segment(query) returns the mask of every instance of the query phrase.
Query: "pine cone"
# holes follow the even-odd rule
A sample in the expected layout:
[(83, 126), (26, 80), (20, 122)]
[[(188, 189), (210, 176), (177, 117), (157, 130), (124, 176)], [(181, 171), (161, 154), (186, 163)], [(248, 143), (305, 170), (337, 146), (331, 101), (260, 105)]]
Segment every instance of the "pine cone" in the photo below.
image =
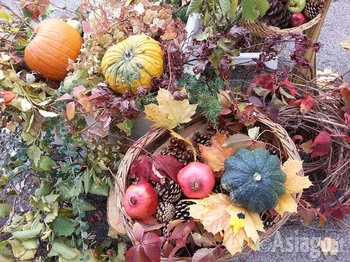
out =
[(260, 214), (260, 218), (263, 222), (264, 228), (267, 228), (272, 226), (276, 223), (274, 223), (274, 218), (269, 212), (265, 212)]
[(172, 203), (168, 202), (159, 202), (156, 210), (155, 215), (156, 218), (159, 223), (166, 223), (172, 220), (175, 214), (175, 207)]
[(290, 13), (282, 2), (278, 0), (267, 0), (270, 4), (270, 8), (266, 11), (265, 15), (261, 18), (260, 17), (260, 21), (265, 23), (268, 25), (274, 26), (278, 27), (282, 29), (287, 27), (289, 24), (290, 17)]
[(186, 165), (190, 162), (194, 161), (194, 156), (191, 148), (190, 148), (186, 145), (184, 141), (181, 140), (174, 137), (172, 137), (166, 150), (162, 151), (161, 154), (166, 155), (171, 155), (178, 159), (182, 164)]
[(212, 145), (211, 138), (213, 136), (207, 135), (205, 135), (198, 132), (194, 133), (193, 137), (193, 141), (198, 144), (201, 144), (205, 146), (210, 146)]
[(175, 207), (175, 213), (174, 220), (179, 219), (188, 220), (190, 219), (189, 206), (190, 205), (194, 204), (195, 203), (189, 200), (183, 199), (178, 202)]
[(314, 19), (316, 16), (322, 12), (325, 5), (325, 0), (309, 0), (311, 1), (307, 2), (303, 12), (304, 12), (305, 17), (310, 20)]
[(182, 192), (180, 185), (173, 180), (171, 179), (165, 178), (165, 179), (164, 183), (159, 182), (155, 182), (151, 179), (150, 182), (153, 186), (158, 196), (158, 198), (164, 201), (172, 203), (177, 201), (181, 198)]

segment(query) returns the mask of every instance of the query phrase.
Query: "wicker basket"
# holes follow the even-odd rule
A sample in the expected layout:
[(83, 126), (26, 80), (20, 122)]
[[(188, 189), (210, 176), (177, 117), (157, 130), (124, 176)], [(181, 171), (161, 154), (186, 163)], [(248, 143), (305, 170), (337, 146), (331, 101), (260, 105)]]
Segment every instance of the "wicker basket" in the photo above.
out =
[(277, 27), (273, 26), (270, 26), (265, 23), (261, 22), (258, 20), (253, 20), (253, 21), (242, 19), (241, 21), (241, 25), (249, 30), (252, 35), (264, 38), (268, 36), (278, 34), (287, 35), (291, 33), (300, 33), (307, 29), (309, 29), (318, 23), (321, 19), (322, 14), (318, 14), (315, 18), (300, 26), (291, 28), (281, 29)]
[[(122, 202), (126, 189), (130, 184), (129, 177), (129, 171), (132, 164), (140, 155), (143, 150), (137, 147), (133, 147), (128, 150), (119, 167), (115, 183), (116, 185), (116, 200), (117, 208), (120, 213), (120, 218), (125, 228), (126, 233), (134, 244), (136, 241), (132, 231), (134, 220), (129, 217), (124, 210)], [(273, 134), (275, 146), (279, 147), (280, 149), (288, 158), (300, 160), (300, 158), (295, 145), (284, 128), (280, 125), (273, 122), (266, 116), (263, 113), (257, 112), (258, 124), (263, 130), (270, 130), (269, 134)], [(158, 148), (166, 143), (170, 136), (168, 129), (157, 128), (152, 130), (137, 141), (138, 145), (142, 144), (144, 148), (150, 152), (154, 152)], [(280, 216), (275, 217), (273, 221), (273, 226), (266, 228), (265, 232), (259, 232), (261, 242), (273, 235), (289, 218), (291, 214), (286, 212), (282, 217)], [(204, 120), (202, 118), (191, 123), (189, 127), (183, 130), (181, 134), (184, 137), (189, 138), (196, 131), (206, 125)], [(227, 250), (218, 261), (226, 261), (233, 258)], [(248, 253), (252, 250), (247, 246), (243, 248), (241, 253), (235, 255), (234, 257)], [(192, 259), (188, 257), (175, 257), (172, 261), (189, 261)], [(296, 201), (300, 200), (301, 194), (293, 195)], [(161, 258), (161, 261), (168, 261), (168, 258)], [(304, 175), (303, 171), (300, 171), (299, 175), (303, 176)]]

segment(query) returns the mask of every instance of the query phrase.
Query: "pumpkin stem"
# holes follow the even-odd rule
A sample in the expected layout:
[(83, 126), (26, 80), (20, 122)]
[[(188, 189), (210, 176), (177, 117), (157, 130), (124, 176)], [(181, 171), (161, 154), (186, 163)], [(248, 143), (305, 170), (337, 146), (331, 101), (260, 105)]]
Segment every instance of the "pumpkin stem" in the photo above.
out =
[(190, 183), (190, 187), (193, 192), (197, 192), (197, 191), (201, 190), (202, 186), (202, 182), (198, 179), (194, 178), (195, 179), (191, 179)]
[(131, 197), (130, 198), (130, 202), (132, 205), (136, 205), (137, 203), (137, 199), (133, 196)]
[(256, 172), (255, 172), (253, 176), (253, 180), (256, 181), (261, 181), (262, 177), (260, 173)]
[(125, 60), (126, 59), (130, 61), (134, 56), (134, 52), (133, 54), (132, 50), (126, 50), (124, 53)]

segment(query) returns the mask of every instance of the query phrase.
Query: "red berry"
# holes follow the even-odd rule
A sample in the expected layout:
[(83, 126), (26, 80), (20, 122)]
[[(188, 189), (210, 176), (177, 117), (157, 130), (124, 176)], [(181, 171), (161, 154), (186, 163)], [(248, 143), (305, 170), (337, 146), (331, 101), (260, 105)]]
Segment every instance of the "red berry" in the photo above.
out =
[(97, 258), (98, 258), (99, 254), (98, 256), (98, 253), (94, 253), (94, 257)]
[(108, 250), (107, 253), (108, 256), (112, 256), (113, 254), (114, 253), (110, 250)]
[(93, 217), (91, 217), (90, 220), (92, 222), (96, 219)]
[(49, 249), (48, 252), (49, 254), (51, 251), (51, 249)]
[(0, 200), (0, 204), (3, 204), (5, 202), (2, 200)]

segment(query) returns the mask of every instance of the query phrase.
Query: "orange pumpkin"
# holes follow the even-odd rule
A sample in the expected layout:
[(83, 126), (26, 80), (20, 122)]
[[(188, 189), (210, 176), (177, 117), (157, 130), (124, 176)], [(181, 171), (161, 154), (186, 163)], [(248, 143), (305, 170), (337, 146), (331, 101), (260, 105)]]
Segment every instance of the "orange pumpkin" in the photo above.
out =
[(30, 69), (34, 71), (38, 71), (49, 79), (59, 81), (64, 79), (68, 72), (67, 70), (68, 64), (68, 59), (75, 61), (78, 56), (79, 55), (82, 43), (82, 38), (78, 32), (70, 25), (58, 19), (47, 19), (40, 23), (33, 33), (32, 39), (26, 47), (24, 53), (25, 60)]

